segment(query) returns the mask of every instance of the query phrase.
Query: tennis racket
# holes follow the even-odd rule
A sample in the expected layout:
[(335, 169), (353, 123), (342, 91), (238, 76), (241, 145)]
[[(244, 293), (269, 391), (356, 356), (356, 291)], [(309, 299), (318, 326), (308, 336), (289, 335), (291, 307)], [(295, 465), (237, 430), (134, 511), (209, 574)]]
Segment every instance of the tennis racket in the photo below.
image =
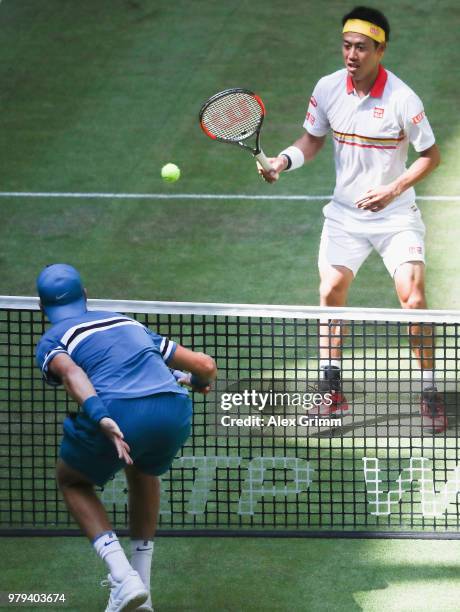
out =
[[(223, 142), (237, 145), (250, 151), (256, 159), (267, 172), (273, 169), (260, 146), (260, 133), (265, 115), (265, 107), (260, 97), (248, 90), (240, 88), (234, 88), (222, 91), (209, 98), (203, 105), (199, 114), (200, 125), (203, 130), (210, 138)], [(254, 136), (253, 145), (246, 142)]]

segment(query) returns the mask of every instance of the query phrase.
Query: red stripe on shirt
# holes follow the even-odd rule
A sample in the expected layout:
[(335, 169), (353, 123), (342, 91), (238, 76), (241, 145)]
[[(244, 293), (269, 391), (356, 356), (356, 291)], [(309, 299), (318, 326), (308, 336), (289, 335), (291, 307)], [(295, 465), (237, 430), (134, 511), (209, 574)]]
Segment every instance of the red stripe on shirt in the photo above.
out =
[(391, 150), (397, 149), (397, 146), (381, 145), (368, 145), (352, 142), (347, 141), (338, 139), (337, 137), (334, 137), (335, 141), (344, 144), (351, 146), (355, 146), (363, 148), (385, 149), (393, 149)]

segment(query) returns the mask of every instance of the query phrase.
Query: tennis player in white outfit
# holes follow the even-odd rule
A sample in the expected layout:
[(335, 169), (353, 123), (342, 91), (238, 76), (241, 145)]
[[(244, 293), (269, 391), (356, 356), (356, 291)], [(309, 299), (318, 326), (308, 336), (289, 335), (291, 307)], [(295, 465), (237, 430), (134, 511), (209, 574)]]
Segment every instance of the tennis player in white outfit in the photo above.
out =
[[(439, 166), (440, 156), (434, 135), (420, 99), (409, 86), (383, 67), (381, 63), (389, 37), (390, 27), (387, 19), (379, 10), (359, 6), (342, 18), (342, 51), (345, 68), (321, 78), (314, 89), (303, 126), (305, 131), (295, 143), (270, 160), (273, 170), (267, 173), (259, 165), (258, 171), (268, 183), (278, 180), (280, 173), (296, 170), (315, 157), (322, 147), (328, 132), (333, 138), (336, 175), (336, 184), (332, 201), (324, 207), (324, 223), (319, 252), (320, 302), (323, 306), (345, 306), (349, 288), (360, 267), (373, 249), (379, 253), (394, 283), (401, 306), (408, 309), (426, 308), (424, 226), (413, 186)], [(448, 427), (443, 402), (436, 388), (434, 353), (434, 340), (431, 327), (427, 325), (411, 325), (410, 330), (411, 346), (421, 372), (421, 409), (423, 428), (433, 432), (442, 432)], [(350, 409), (341, 387), (341, 321), (320, 327), (320, 391), (333, 393), (333, 404), (320, 406), (321, 414), (346, 414)], [(415, 149), (419, 157), (406, 169), (409, 144)]]

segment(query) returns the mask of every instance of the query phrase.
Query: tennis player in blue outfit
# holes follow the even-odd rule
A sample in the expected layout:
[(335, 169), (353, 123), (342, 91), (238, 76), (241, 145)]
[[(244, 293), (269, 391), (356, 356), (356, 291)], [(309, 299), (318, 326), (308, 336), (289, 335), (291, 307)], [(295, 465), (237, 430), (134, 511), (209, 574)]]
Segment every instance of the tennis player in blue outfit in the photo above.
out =
[[(106, 612), (116, 612), (124, 610), (152, 611), (150, 591), (150, 573), (160, 496), (159, 476), (168, 470), (175, 456), (187, 439), (191, 429), (192, 405), (186, 389), (178, 383), (178, 379), (196, 391), (207, 393), (217, 373), (215, 362), (210, 356), (189, 350), (151, 331), (136, 320), (118, 313), (87, 310), (85, 292), (78, 270), (66, 264), (54, 264), (43, 269), (36, 282), (42, 309), (52, 324), (39, 341), (36, 352), (37, 362), (46, 381), (53, 385), (63, 384), (67, 392), (83, 409), (75, 416), (65, 418), (64, 433), (57, 465), (57, 481), (68, 509), (92, 543), (97, 554), (106, 562), (109, 573), (107, 582), (111, 590)], [(128, 560), (110, 524), (104, 508), (94, 489), (94, 485), (103, 485), (123, 467), (127, 477), (129, 492), (129, 514), (132, 555)], [(185, 375), (177, 370), (185, 370), (191, 374)]]

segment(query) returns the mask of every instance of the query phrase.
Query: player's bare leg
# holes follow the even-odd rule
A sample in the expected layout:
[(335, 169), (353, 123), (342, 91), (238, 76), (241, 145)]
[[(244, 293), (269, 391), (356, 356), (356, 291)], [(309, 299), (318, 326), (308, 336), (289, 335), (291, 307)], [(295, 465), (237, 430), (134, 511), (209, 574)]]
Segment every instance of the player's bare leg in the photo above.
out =
[[(157, 525), (160, 501), (160, 481), (158, 477), (145, 474), (132, 465), (125, 468), (128, 483), (129, 499), (129, 521), (131, 541), (131, 563), (133, 567), (140, 575), (145, 586), (150, 594), (151, 567), (154, 545), (153, 540)], [(138, 610), (147, 612), (153, 609), (150, 595), (148, 599)]]
[(103, 532), (111, 531), (112, 529), (105, 508), (95, 492), (93, 484), (82, 474), (65, 463), (62, 459), (58, 459), (56, 469), (57, 482), (67, 507), (69, 511), (87, 537), (91, 540)]
[[(354, 277), (352, 271), (348, 268), (344, 266), (323, 266), (320, 270), (320, 305), (327, 307), (340, 307), (346, 305), (349, 289)], [(320, 325), (320, 360), (341, 360), (342, 332), (342, 325), (341, 321), (331, 321), (326, 324)]]
[[(329, 414), (346, 413), (349, 407), (342, 393), (340, 380), (342, 345), (345, 330), (342, 321), (338, 320), (320, 321), (319, 330), (320, 382), (319, 391), (324, 394), (329, 392), (332, 397), (332, 403), (323, 402), (320, 408), (320, 412), (325, 415)], [(340, 307), (346, 304), (349, 288), (354, 278), (353, 273), (350, 269), (344, 266), (335, 266), (323, 265), (320, 269), (320, 305), (327, 307)]]
[(125, 471), (128, 483), (129, 499), (129, 522), (131, 539), (147, 539), (151, 540), (154, 536), (156, 530), (159, 510), (160, 498), (160, 483), (159, 478), (142, 472), (134, 465), (125, 468)]
[(69, 511), (87, 537), (91, 540), (96, 553), (106, 563), (109, 574), (106, 584), (111, 587), (111, 594), (106, 610), (115, 612), (125, 605), (140, 606), (146, 601), (148, 593), (138, 573), (133, 570), (110, 524), (105, 508), (95, 492), (93, 483), (85, 476), (65, 463), (62, 459), (58, 459), (56, 470), (57, 482), (67, 507)]
[[(423, 418), (423, 424), (425, 428), (435, 432), (442, 432), (447, 428), (447, 421), (444, 406), (441, 397), (437, 391), (435, 377), (435, 338), (432, 325), (422, 323), (410, 325), (408, 330), (412, 350), (421, 370), (422, 384), (421, 410)], [(425, 267), (423, 262), (406, 262), (397, 268), (394, 277), (396, 291), (402, 308), (409, 309), (423, 309), (428, 308), (425, 293)]]
[[(424, 271), (424, 264), (421, 262), (408, 262), (398, 267), (395, 273), (394, 280), (397, 293), (402, 308), (407, 309), (423, 309), (427, 308), (427, 304), (425, 294)], [(431, 325), (414, 325), (409, 326), (410, 341), (413, 352), (422, 371), (429, 374), (434, 372), (434, 339), (433, 330)]]

